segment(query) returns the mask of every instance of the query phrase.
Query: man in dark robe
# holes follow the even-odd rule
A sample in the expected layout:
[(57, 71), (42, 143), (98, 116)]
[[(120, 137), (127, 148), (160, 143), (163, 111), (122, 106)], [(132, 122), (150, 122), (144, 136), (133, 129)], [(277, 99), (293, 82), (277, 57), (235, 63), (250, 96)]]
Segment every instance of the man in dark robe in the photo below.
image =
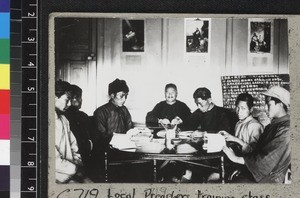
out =
[[(96, 127), (95, 146), (97, 151), (94, 157), (98, 158), (97, 162), (101, 162), (103, 162), (105, 158), (103, 153), (107, 153), (107, 166), (108, 180), (111, 182), (145, 182), (145, 178), (150, 174), (146, 174), (143, 170), (145, 168), (149, 168), (143, 164), (135, 164), (133, 163), (129, 165), (125, 163), (121, 163), (117, 166), (111, 166), (109, 162), (116, 160), (121, 162), (124, 157), (127, 159), (125, 154), (119, 152), (114, 149), (110, 149), (109, 144), (112, 138), (114, 133), (118, 133), (125, 134), (129, 129), (133, 128), (133, 124), (130, 112), (128, 110), (124, 105), (127, 99), (129, 88), (124, 80), (117, 79), (109, 84), (108, 93), (110, 97), (109, 102), (101, 106), (95, 110), (94, 115), (94, 119)], [(103, 163), (101, 163), (102, 167)]]
[[(221, 107), (215, 105), (212, 101), (211, 94), (210, 90), (205, 87), (200, 87), (194, 92), (193, 96), (196, 106), (197, 104), (198, 109), (191, 114), (184, 124), (183, 129), (186, 130), (193, 130), (193, 136), (202, 136), (202, 132), (206, 131), (208, 133), (217, 133), (220, 131), (224, 130), (230, 133), (230, 134), (234, 134), (234, 128), (235, 124), (238, 120), (235, 114), (230, 112), (228, 109)], [(210, 175), (215, 175), (213, 170), (200, 167), (194, 167), (193, 170), (193, 179), (203, 178), (209, 182), (220, 179), (210, 178)], [(219, 166), (220, 162), (218, 159), (207, 160), (203, 161), (203, 165), (204, 164), (211, 166)], [(186, 174), (192, 175), (191, 170), (187, 169)], [(189, 180), (191, 178), (185, 177)], [(200, 182), (204, 182), (202, 179)]]
[(190, 110), (186, 104), (178, 100), (177, 99), (178, 92), (177, 91), (177, 86), (174, 84), (170, 83), (165, 86), (165, 101), (162, 101), (156, 105), (152, 111), (147, 114), (146, 119), (146, 124), (151, 126), (152, 125), (158, 125), (158, 123), (169, 124), (179, 124), (179, 125), (185, 122), (186, 118), (191, 114)]
[(234, 122), (238, 120), (234, 114), (229, 112), (229, 110), (222, 107), (217, 106), (212, 102), (210, 90), (204, 87), (201, 87), (196, 90), (193, 95), (194, 100), (198, 108), (196, 111), (194, 111), (184, 124), (184, 129), (188, 130), (192, 130), (205, 131), (209, 133), (216, 133), (222, 130), (224, 130), (230, 133), (234, 133)]
[(96, 141), (103, 140), (104, 146), (108, 146), (108, 145), (114, 133), (121, 133), (125, 134), (127, 131), (133, 127), (131, 116), (128, 110), (124, 104), (126, 101), (129, 89), (125, 81), (117, 79), (109, 84), (108, 95), (109, 93), (110, 98), (109, 102), (101, 106), (95, 110), (94, 115), (94, 119), (96, 123), (96, 130), (97, 132), (96, 137)]

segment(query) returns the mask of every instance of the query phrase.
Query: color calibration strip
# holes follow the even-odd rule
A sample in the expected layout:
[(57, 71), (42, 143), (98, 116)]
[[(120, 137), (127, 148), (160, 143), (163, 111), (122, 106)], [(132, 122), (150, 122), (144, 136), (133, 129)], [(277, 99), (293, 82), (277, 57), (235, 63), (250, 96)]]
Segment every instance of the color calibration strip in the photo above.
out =
[(0, 102), (0, 163), (0, 198), (8, 198), (10, 195), (10, 4), (9, 0), (0, 0)]
[(22, 76), (22, 89), (21, 124), (22, 129), (21, 136), (21, 171), (20, 169), (21, 177), (21, 198), (35, 198), (39, 197), (38, 192), (37, 177), (38, 179), (38, 155), (37, 151), (38, 143), (38, 109), (38, 91), (37, 93), (38, 85), (38, 0), (22, 0), (21, 12), (22, 26), (22, 37), (21, 41), (22, 61), (22, 66), (21, 70)]
[(21, 75), (22, 73), (21, 65), (22, 67), (21, 38), (22, 21), (21, 18), (21, 0), (10, 0), (10, 96), (10, 104), (11, 108), (10, 117), (10, 157), (11, 155), (10, 164), (10, 198), (20, 198), (21, 190), (21, 127), (21, 105), (22, 97), (21, 99), (22, 79)]

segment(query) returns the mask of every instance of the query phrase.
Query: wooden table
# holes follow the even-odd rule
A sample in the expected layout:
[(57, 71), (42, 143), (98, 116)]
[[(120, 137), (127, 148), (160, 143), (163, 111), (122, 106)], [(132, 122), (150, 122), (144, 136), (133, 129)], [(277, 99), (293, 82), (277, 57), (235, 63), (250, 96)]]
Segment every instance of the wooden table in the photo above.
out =
[[(109, 165), (115, 165), (127, 163), (143, 163), (153, 161), (153, 182), (157, 182), (157, 171), (158, 173), (157, 161), (160, 160), (167, 162), (168, 161), (177, 161), (198, 166), (206, 167), (218, 171), (220, 174), (222, 183), (225, 183), (224, 154), (223, 152), (213, 153), (208, 153), (202, 150), (192, 154), (188, 154), (166, 153), (165, 152), (159, 153), (150, 153), (128, 152), (121, 151), (113, 149), (106, 153), (105, 162), (105, 178), (108, 183), (109, 180), (108, 171)], [(201, 163), (201, 161), (205, 160), (209, 160), (211, 159), (220, 159), (220, 165), (217, 167)]]

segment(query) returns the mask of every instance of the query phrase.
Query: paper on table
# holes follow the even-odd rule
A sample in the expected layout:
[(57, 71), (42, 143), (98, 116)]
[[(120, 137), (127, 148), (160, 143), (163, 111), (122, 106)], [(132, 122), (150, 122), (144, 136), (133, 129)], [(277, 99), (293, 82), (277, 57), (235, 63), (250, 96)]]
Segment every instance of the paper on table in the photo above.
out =
[(205, 144), (208, 153), (216, 152), (220, 152), (222, 149), (226, 144), (226, 142), (224, 136), (220, 134), (209, 134), (209, 133), (205, 135), (204, 139), (208, 141)]
[(114, 148), (116, 148), (120, 150), (131, 148), (136, 148), (136, 147), (135, 143), (131, 141), (129, 136), (125, 134), (120, 134), (114, 133), (114, 134), (110, 142), (110, 145)]

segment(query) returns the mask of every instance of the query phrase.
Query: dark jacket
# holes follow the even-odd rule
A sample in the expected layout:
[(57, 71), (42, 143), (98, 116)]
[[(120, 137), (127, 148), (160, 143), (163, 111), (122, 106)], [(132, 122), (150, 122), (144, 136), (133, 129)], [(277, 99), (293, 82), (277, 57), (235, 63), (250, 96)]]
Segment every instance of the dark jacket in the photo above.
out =
[(92, 133), (90, 120), (87, 114), (83, 112), (70, 107), (65, 113), (65, 115), (68, 120), (70, 125), (70, 129), (74, 135), (76, 139), (78, 144), (79, 152), (81, 155), (83, 163), (84, 166), (88, 164), (89, 162), (89, 158), (91, 150), (91, 133)]
[(265, 183), (283, 183), (287, 169), (291, 162), (290, 134), (290, 121), (289, 114), (280, 118), (274, 119), (272, 121), (265, 129), (258, 142), (257, 147), (249, 156), (244, 156), (245, 163), (247, 167), (252, 174), (256, 182)]
[(125, 106), (119, 107), (115, 106), (112, 102), (109, 102), (95, 110), (94, 115), (94, 119), (96, 127), (96, 136), (95, 138), (97, 142), (102, 141), (103, 141), (106, 146), (108, 145), (113, 135), (113, 133), (125, 133), (130, 129), (133, 127), (131, 116), (128, 110)]
[(166, 101), (162, 101), (156, 105), (152, 111), (148, 112), (147, 116), (146, 117), (146, 123), (149, 124), (156, 124), (158, 123), (158, 119), (168, 119), (170, 122), (177, 116), (181, 118), (184, 123), (186, 119), (191, 113), (190, 110), (186, 104), (178, 100), (174, 103), (175, 104), (169, 105)]
[(187, 130), (195, 130), (206, 131), (210, 133), (216, 133), (222, 130), (224, 130), (232, 134), (234, 134), (234, 124), (233, 119), (235, 119), (236, 121), (234, 114), (231, 114), (229, 110), (215, 105), (210, 111), (206, 112), (202, 112), (198, 109), (191, 114), (191, 115), (184, 124), (184, 129)]

